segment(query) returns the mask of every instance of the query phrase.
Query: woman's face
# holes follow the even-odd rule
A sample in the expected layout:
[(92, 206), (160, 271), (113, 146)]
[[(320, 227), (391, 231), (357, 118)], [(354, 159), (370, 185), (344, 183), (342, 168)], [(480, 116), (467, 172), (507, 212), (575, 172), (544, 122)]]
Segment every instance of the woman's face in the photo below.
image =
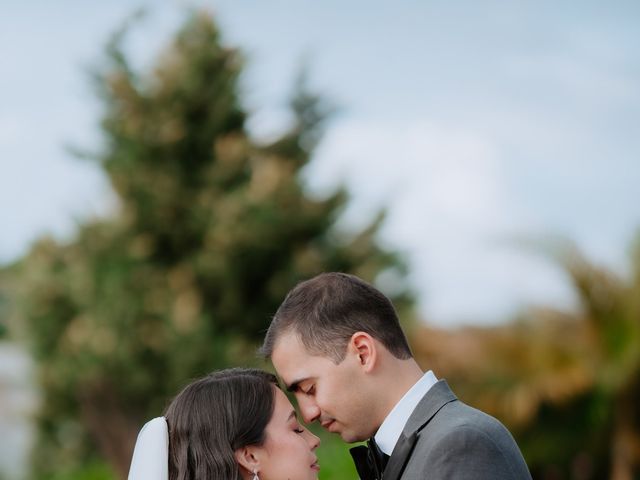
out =
[(279, 388), (274, 387), (275, 391), (275, 402), (273, 414), (266, 428), (266, 441), (257, 453), (260, 457), (260, 469), (258, 473), (260, 480), (317, 480), (319, 469), (318, 459), (314, 452), (320, 442), (319, 438), (310, 432), (298, 422), (295, 410), (286, 396)]

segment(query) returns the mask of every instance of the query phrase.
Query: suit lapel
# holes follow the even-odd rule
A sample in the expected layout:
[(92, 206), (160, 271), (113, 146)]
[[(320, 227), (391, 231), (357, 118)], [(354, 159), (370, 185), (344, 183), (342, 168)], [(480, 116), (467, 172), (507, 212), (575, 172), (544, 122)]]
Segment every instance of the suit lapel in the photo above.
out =
[(399, 479), (419, 437), (421, 431), (439, 411), (446, 404), (458, 399), (450, 389), (445, 380), (440, 380), (434, 385), (429, 390), (421, 400), (416, 407), (409, 418), (395, 447), (383, 474), (383, 480), (397, 480)]
[(387, 465), (383, 473), (383, 480), (395, 480), (399, 479), (404, 467), (408, 460), (417, 440), (417, 434), (415, 433), (406, 437), (403, 431), (395, 447)]

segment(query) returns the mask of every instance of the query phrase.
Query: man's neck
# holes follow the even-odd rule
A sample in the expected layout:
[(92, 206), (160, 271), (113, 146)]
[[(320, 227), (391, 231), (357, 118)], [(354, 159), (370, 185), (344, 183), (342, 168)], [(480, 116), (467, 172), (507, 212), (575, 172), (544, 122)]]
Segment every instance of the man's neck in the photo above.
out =
[(420, 367), (413, 358), (403, 360), (394, 358), (385, 369), (384, 382), (384, 407), (379, 418), (378, 429), (384, 420), (403, 397), (422, 377), (424, 373)]
[(390, 456), (400, 436), (414, 410), (433, 385), (437, 384), (437, 379), (433, 373), (429, 371), (410, 387), (387, 415), (378, 429), (375, 435), (375, 439), (383, 452)]

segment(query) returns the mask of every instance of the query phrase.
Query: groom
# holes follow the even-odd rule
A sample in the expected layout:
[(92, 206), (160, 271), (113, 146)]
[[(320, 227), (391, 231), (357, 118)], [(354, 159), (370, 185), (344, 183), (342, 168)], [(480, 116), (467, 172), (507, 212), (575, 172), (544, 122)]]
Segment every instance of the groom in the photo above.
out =
[(368, 447), (360, 446), (351, 449), (360, 479), (408, 480), (419, 479), (532, 479), (513, 437), (499, 421), (458, 401), (444, 380), (438, 380), (431, 371), (424, 373), (413, 358), (392, 303), (375, 288), (357, 277), (341, 273), (325, 273), (299, 284), (289, 293), (276, 313), (268, 330), (261, 351), (269, 358), (288, 389), (296, 396), (302, 416), (306, 422), (318, 421), (328, 431), (339, 434), (346, 443), (368, 440)]

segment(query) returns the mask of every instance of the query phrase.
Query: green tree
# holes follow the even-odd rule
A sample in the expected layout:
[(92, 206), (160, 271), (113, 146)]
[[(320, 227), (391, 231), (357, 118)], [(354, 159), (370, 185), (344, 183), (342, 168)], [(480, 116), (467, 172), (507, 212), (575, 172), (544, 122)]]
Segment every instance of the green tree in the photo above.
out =
[(575, 315), (575, 320), (583, 326), (590, 353), (582, 359), (586, 368), (593, 376), (593, 385), (585, 396), (589, 407), (581, 420), (600, 434), (601, 442), (590, 452), (596, 460), (605, 459), (611, 480), (634, 480), (640, 475), (640, 235), (632, 244), (628, 275), (621, 275), (590, 261), (576, 249), (569, 250), (558, 258), (568, 274), (580, 303), (581, 308)]
[(628, 275), (621, 275), (591, 262), (573, 246), (555, 244), (551, 255), (567, 274), (579, 302), (576, 312), (563, 312), (552, 309), (533, 309), (523, 314), (514, 322), (501, 327), (464, 329), (456, 332), (424, 331), (414, 339), (421, 361), (450, 379), (463, 399), (505, 421), (514, 433), (536, 478), (552, 478), (632, 480), (640, 475), (640, 236), (633, 247)]
[[(374, 281), (380, 272), (403, 272), (398, 256), (377, 246), (375, 238), (382, 216), (359, 232), (343, 232), (334, 227), (348, 199), (343, 188), (321, 200), (306, 193), (300, 171), (309, 162), (327, 117), (325, 103), (299, 83), (291, 98), (292, 126), (276, 141), (260, 145), (248, 134), (237, 83), (243, 63), (237, 51), (221, 44), (218, 30), (209, 15), (193, 14), (148, 74), (134, 70), (122, 49), (122, 31), (108, 47), (108, 64), (96, 76), (106, 110), (102, 121), (105, 148), (95, 157), (108, 177), (120, 203), (114, 216), (80, 225), (76, 238), (66, 245), (44, 238), (10, 270), (15, 304), (13, 323), (27, 340), (38, 366), (38, 382), (44, 398), (38, 421), (40, 434), (34, 457), (37, 477), (46, 478), (104, 458), (121, 478), (126, 477), (135, 436), (143, 420), (160, 413), (170, 397), (190, 379), (217, 368), (257, 362), (254, 353), (272, 315), (288, 290), (298, 281), (326, 270), (348, 271)], [(400, 286), (393, 299), (399, 306), (410, 304), (410, 295)]]

